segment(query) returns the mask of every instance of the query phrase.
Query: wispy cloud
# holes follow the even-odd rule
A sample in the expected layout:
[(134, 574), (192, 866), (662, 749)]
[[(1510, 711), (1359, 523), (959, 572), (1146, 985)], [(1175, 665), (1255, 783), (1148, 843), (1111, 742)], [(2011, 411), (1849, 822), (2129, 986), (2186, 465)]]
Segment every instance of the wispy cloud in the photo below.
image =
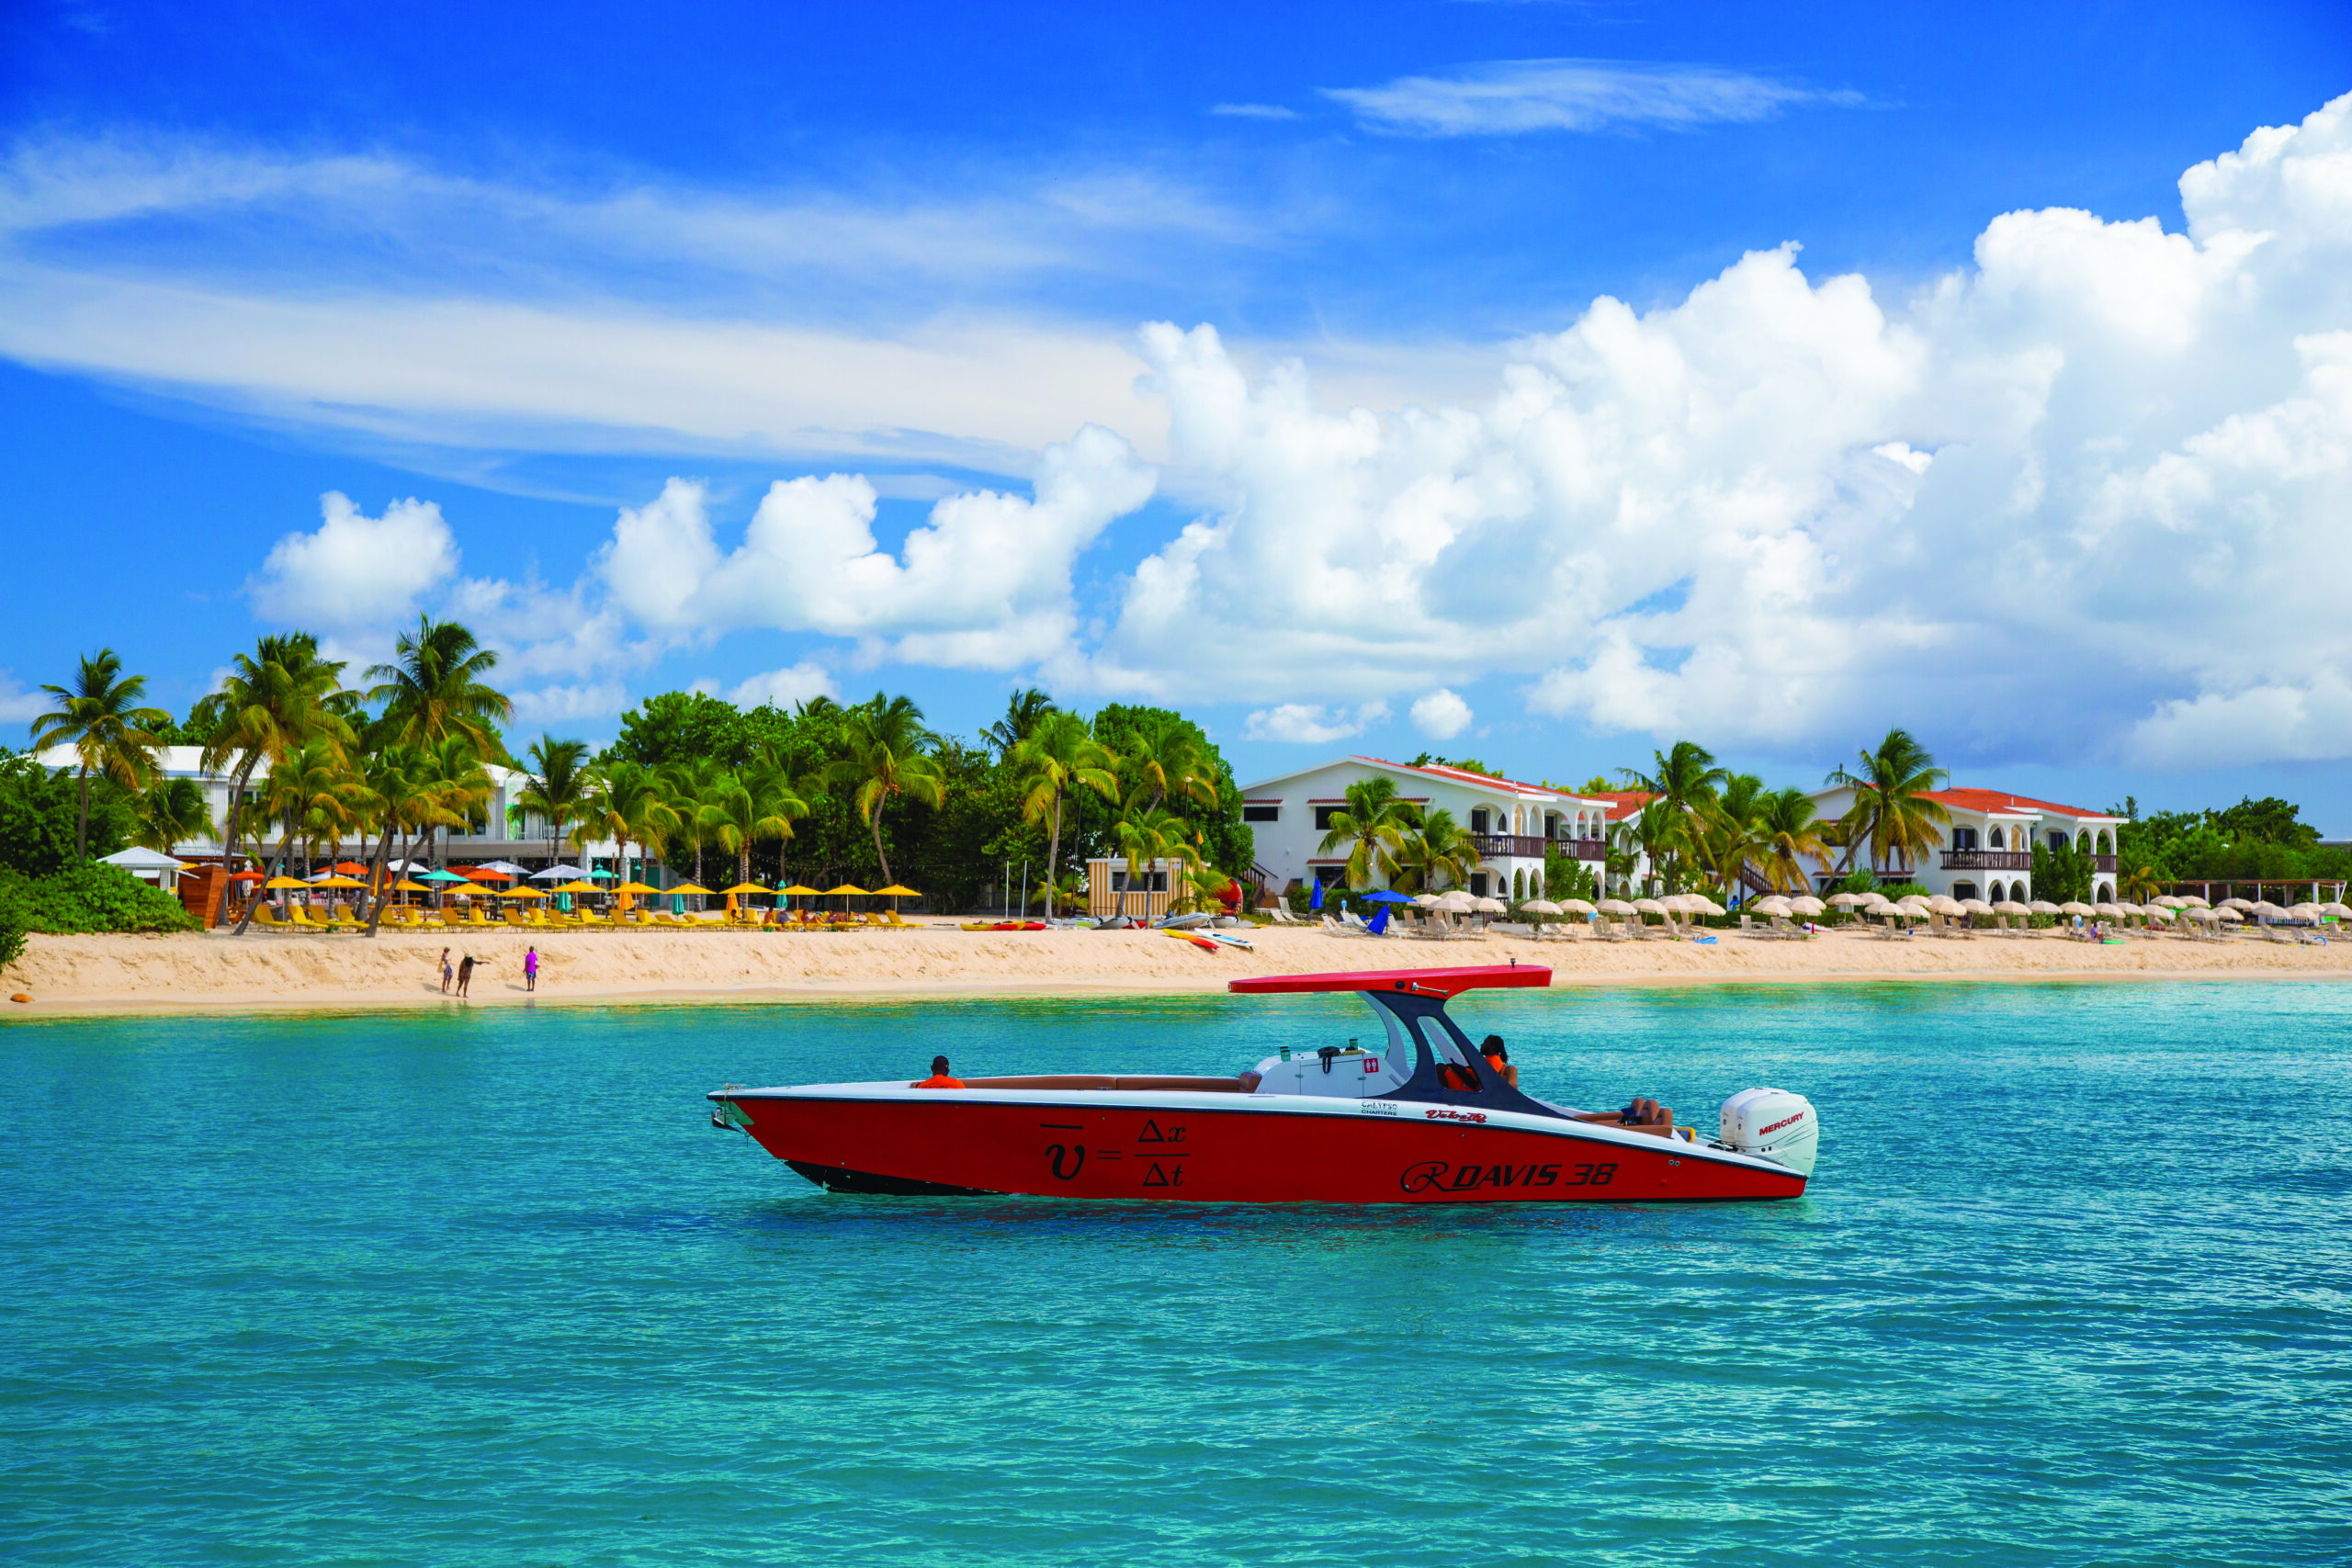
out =
[(1621, 125), (1690, 130), (1711, 124), (1763, 120), (1790, 107), (1807, 104), (1859, 105), (1862, 96), (1849, 90), (1825, 91), (1754, 73), (1702, 65), (1571, 59), (1478, 62), (1439, 74), (1407, 76), (1373, 87), (1321, 89), (1326, 96), (1349, 107), (1366, 128), (1399, 134), (1436, 137), (1514, 135), (1552, 130), (1593, 131)]
[(1283, 106), (1256, 103), (1218, 103), (1207, 111), (1214, 116), (1270, 120), (1295, 120), (1302, 118), (1297, 110)]

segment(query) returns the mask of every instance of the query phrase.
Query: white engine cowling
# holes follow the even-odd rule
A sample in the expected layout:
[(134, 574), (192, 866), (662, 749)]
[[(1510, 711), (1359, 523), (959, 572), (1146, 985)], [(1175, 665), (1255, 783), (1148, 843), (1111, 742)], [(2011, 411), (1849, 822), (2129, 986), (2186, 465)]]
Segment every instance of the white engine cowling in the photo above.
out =
[(1744, 1089), (1724, 1102), (1720, 1114), (1721, 1144), (1741, 1153), (1770, 1157), (1807, 1177), (1815, 1163), (1819, 1134), (1818, 1116), (1809, 1100), (1800, 1095), (1770, 1087)]

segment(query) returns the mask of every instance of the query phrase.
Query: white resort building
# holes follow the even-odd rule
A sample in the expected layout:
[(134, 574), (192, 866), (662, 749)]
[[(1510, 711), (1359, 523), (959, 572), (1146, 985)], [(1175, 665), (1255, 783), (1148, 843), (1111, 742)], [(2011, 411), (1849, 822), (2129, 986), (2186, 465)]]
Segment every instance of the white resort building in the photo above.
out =
[[(1929, 864), (1881, 868), (1882, 880), (1916, 883), (1934, 894), (1994, 902), (2030, 900), (2031, 852), (2037, 842), (2053, 849), (2070, 846), (2090, 858), (2094, 902), (2114, 899), (2117, 883), (2117, 832), (2125, 818), (1995, 790), (1953, 787), (1927, 795), (1945, 807), (1951, 826), (1937, 830), (1940, 842)], [(1837, 786), (1811, 793), (1821, 819), (1833, 822), (1849, 809), (1855, 796), (1851, 786)], [(1867, 864), (1867, 849), (1857, 849), (1855, 865)], [(1821, 874), (1824, 885), (1838, 878), (1835, 870)]]
[[(476, 818), (460, 830), (435, 837), (435, 857), (460, 864), (503, 859), (532, 866), (571, 861), (583, 854), (609, 859), (617, 850), (610, 840), (578, 850), (560, 843), (551, 856), (544, 820), (532, 814), (518, 825), (510, 818), (507, 808), (527, 782), (524, 773), (497, 765), (484, 764), (493, 790)], [(222, 852), (217, 835), (225, 829), (229, 807), (230, 779), (201, 769), (201, 747), (172, 746), (161, 749), (163, 777), (193, 779), (203, 786), (216, 837), (177, 842), (171, 852), (175, 858), (195, 863), (219, 861)], [(258, 831), (266, 854), (275, 854), (283, 824), (258, 820), (258, 795), (266, 766), (257, 768), (246, 797), (246, 820), (241, 824), (248, 847)], [(321, 846), (323, 859), (363, 858), (375, 848), (372, 838), (364, 842), (356, 835), (334, 846)], [(49, 768), (78, 769), (79, 761), (71, 745), (58, 745), (40, 752), (38, 761)]]
[(1444, 809), (1476, 840), (1480, 857), (1467, 886), (1474, 895), (1510, 898), (1541, 897), (1546, 850), (1589, 863), (1598, 876), (1605, 861), (1606, 826), (1611, 802), (1446, 766), (1402, 764), (1371, 757), (1352, 756), (1244, 785), (1243, 819), (1252, 829), (1259, 874), (1278, 892), (1316, 881), (1332, 885), (1343, 878), (1349, 846), (1322, 849), (1335, 813), (1345, 811), (1348, 786), (1377, 776), (1391, 778), (1400, 797), (1427, 810)]

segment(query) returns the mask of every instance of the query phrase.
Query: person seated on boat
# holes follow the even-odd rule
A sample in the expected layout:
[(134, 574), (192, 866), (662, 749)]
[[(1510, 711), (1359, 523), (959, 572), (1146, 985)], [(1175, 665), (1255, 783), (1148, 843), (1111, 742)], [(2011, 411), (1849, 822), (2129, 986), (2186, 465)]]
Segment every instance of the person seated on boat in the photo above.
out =
[(1644, 1132), (1670, 1136), (1675, 1127), (1674, 1112), (1653, 1099), (1637, 1096), (1621, 1111), (1579, 1113), (1574, 1119), (1582, 1122), (1622, 1125)]
[(1509, 1062), (1507, 1045), (1500, 1035), (1489, 1033), (1480, 1044), (1480, 1050), (1495, 1076), (1515, 1089), (1519, 1087), (1519, 1076), (1516, 1068)]
[(912, 1083), (910, 1087), (922, 1089), (961, 1089), (966, 1087), (963, 1081), (950, 1075), (950, 1061), (945, 1055), (935, 1055), (932, 1064), (932, 1076), (926, 1079)]

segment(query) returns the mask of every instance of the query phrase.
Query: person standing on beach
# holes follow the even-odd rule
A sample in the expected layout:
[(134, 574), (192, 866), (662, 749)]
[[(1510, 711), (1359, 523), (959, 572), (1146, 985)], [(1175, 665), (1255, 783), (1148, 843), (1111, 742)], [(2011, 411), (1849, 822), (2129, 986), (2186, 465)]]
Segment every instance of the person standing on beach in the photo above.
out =
[(526, 994), (535, 992), (539, 963), (535, 945), (527, 947), (524, 965)]
[(445, 946), (439, 959), (441, 990), (443, 994), (449, 994), (454, 973), (449, 957), (450, 949)]
[(463, 956), (458, 967), (456, 995), (462, 999), (469, 999), (469, 988), (471, 976), (476, 966), (475, 959), (469, 953)]

